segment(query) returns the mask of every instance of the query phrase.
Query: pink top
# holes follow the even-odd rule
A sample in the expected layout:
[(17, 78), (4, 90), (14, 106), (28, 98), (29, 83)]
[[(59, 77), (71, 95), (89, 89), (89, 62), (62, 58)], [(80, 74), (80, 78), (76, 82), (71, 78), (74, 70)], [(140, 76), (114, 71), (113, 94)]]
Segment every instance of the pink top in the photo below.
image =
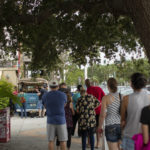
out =
[(13, 91), (13, 95), (16, 95), (17, 97), (18, 93), (17, 91)]
[(137, 134), (133, 136), (132, 139), (134, 140), (135, 144), (135, 150), (150, 150), (150, 139), (149, 142), (147, 145), (144, 145), (143, 140), (143, 135), (141, 134)]

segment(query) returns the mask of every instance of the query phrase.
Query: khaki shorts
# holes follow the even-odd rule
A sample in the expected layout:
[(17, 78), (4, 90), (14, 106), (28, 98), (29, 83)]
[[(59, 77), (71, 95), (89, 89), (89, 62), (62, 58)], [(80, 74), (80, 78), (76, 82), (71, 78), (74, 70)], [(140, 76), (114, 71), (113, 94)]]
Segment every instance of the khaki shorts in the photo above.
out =
[(51, 124), (47, 124), (47, 133), (48, 141), (54, 141), (56, 136), (57, 136), (59, 141), (67, 141), (68, 139), (67, 129), (66, 124), (58, 125)]

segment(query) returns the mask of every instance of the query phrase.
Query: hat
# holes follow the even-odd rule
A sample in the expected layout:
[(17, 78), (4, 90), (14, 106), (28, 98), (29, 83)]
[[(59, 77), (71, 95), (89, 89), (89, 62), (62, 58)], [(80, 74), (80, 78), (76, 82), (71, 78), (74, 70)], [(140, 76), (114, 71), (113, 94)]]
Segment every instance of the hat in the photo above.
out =
[(50, 87), (57, 87), (58, 86), (58, 82), (56, 81), (51, 81), (50, 83)]

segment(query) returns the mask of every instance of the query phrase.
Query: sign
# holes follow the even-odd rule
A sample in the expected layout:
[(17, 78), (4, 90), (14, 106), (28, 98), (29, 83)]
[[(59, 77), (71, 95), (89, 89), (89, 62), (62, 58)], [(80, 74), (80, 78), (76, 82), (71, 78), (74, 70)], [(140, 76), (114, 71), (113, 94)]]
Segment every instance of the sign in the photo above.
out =
[(10, 131), (10, 108), (8, 108), (0, 110), (0, 142), (8, 142), (10, 139), (10, 134), (11, 136)]

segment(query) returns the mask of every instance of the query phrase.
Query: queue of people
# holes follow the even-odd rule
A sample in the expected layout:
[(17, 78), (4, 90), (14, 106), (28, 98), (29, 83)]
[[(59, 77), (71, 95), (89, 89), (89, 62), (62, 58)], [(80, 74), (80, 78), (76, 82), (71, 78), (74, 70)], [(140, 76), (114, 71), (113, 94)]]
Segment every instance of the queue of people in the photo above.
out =
[[(93, 150), (96, 148), (102, 147), (102, 136), (105, 135), (109, 150), (150, 150), (150, 96), (144, 88), (146, 85), (146, 80), (142, 73), (134, 73), (131, 77), (131, 86), (133, 90), (132, 94), (125, 96), (118, 92), (118, 87), (117, 82), (115, 78), (109, 78), (107, 82), (107, 87), (109, 92), (106, 96), (104, 92), (100, 87), (93, 86), (90, 80), (86, 78), (85, 83), (87, 90), (82, 85), (78, 85), (76, 93), (72, 97), (72, 93), (68, 89), (66, 83), (61, 83), (59, 86), (57, 81), (52, 81), (50, 84), (50, 92), (47, 91), (47, 86), (42, 86), (40, 90), (36, 88), (36, 92), (39, 97), (38, 107), (39, 109), (39, 117), (45, 116), (45, 110), (47, 117), (47, 133), (49, 144), (48, 143), (49, 150), (54, 150), (54, 141), (56, 137), (56, 142), (57, 150), (61, 149), (62, 150), (71, 150), (71, 139), (75, 132), (77, 123), (78, 121), (78, 136), (81, 136), (82, 146), (82, 150), (86, 150), (86, 146)], [(16, 93), (15, 89), (14, 94), (19, 96), (22, 104), (21, 107), (21, 117), (27, 117), (26, 108), (26, 102), (24, 92)], [(96, 133), (96, 143), (94, 136)]]
[[(85, 150), (88, 145), (92, 149), (101, 147), (99, 141), (104, 134), (106, 136), (106, 140), (108, 144), (109, 150), (148, 150), (150, 146), (150, 116), (150, 97), (147, 92), (144, 88), (146, 85), (146, 80), (141, 73), (134, 73), (131, 77), (131, 86), (134, 92), (127, 96), (120, 95), (122, 94), (118, 92), (118, 87), (117, 82), (115, 78), (109, 78), (107, 82), (109, 92), (106, 96), (104, 92), (100, 87), (92, 86), (92, 85), (89, 79), (85, 80), (85, 84), (87, 88), (86, 91), (82, 85), (77, 86), (77, 92), (71, 98), (71, 93), (67, 91), (66, 84), (63, 84), (64, 87), (59, 87), (58, 83), (54, 80), (50, 85), (51, 91), (45, 94), (42, 98), (42, 100), (47, 112), (47, 130), (49, 145), (49, 150), (53, 150), (55, 137), (58, 139), (56, 144), (58, 149), (65, 150), (67, 146), (67, 150), (71, 150), (71, 138), (74, 134), (77, 122), (78, 122), (78, 133), (81, 137), (82, 145), (82, 150)], [(96, 133), (96, 141), (95, 143), (94, 135)], [(85, 139), (89, 139), (88, 141)], [(138, 149), (140, 145), (140, 149)]]
[[(134, 92), (132, 94), (122, 97), (117, 91), (117, 82), (114, 78), (110, 78), (107, 83), (109, 94), (103, 97), (102, 102), (102, 107), (101, 114), (99, 120), (99, 133), (102, 134), (104, 133), (104, 129), (103, 124), (105, 119), (105, 134), (106, 138), (109, 148), (109, 150), (121, 150), (119, 149), (126, 150), (149, 150), (150, 148), (149, 132), (150, 128), (149, 127), (150, 121), (148, 118), (149, 114), (148, 113), (144, 115), (143, 113), (146, 109), (150, 107), (150, 95), (148, 95), (147, 91), (143, 89), (146, 85), (146, 80), (142, 74), (140, 73), (134, 73), (131, 77), (131, 86)], [(141, 137), (141, 140), (140, 138), (136, 137)], [(120, 111), (121, 108), (121, 113)]]

